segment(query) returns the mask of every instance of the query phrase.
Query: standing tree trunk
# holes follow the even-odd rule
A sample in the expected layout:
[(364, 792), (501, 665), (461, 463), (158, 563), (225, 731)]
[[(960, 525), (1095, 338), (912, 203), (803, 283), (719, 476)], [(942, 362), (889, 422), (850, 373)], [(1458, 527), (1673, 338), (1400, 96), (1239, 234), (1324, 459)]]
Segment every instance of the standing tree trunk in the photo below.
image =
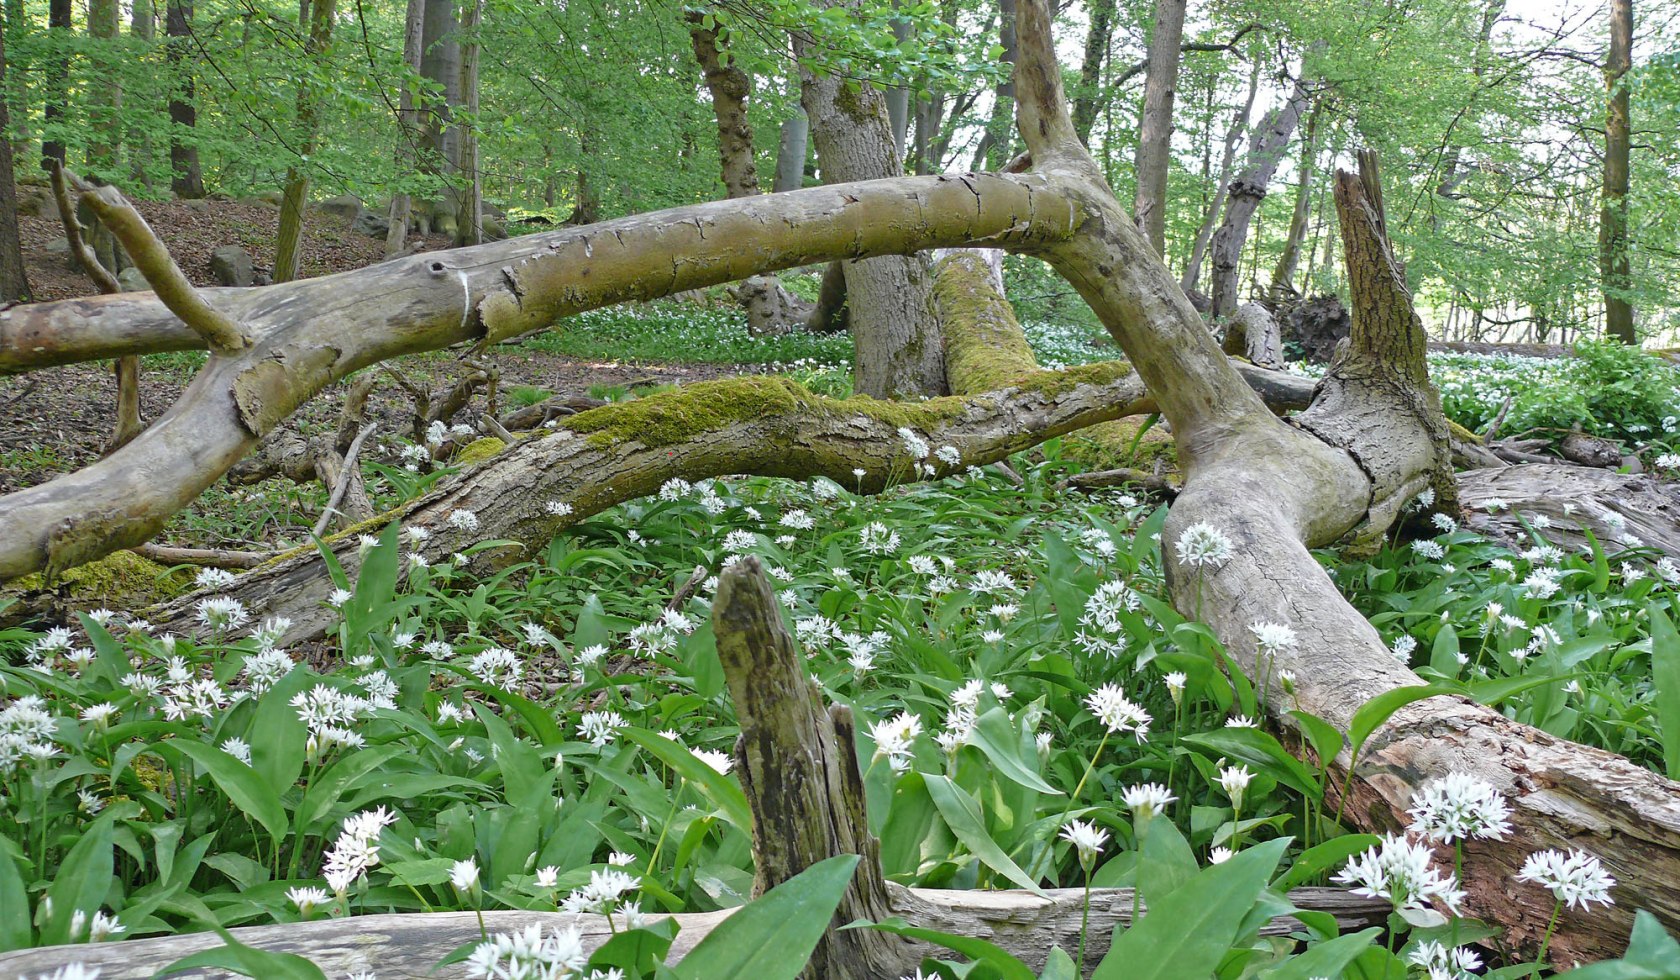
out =
[(1096, 117), (1101, 85), (1101, 71), (1111, 42), (1113, 17), (1116, 6), (1115, 0), (1091, 0), (1089, 7), (1089, 23), (1078, 87), (1073, 105), (1072, 116), (1075, 131), (1082, 143), (1089, 146), (1091, 133)]
[(170, 155), (172, 173), (171, 188), (177, 197), (183, 199), (202, 199), (205, 195), (196, 137), (196, 100), (194, 75), (189, 54), (193, 3), (189, 0), (168, 0), (166, 11), (167, 59), (170, 66), (171, 94), (168, 104), (168, 112), (171, 120)]
[(1156, 0), (1153, 33), (1147, 56), (1145, 95), (1134, 167), (1137, 183), (1133, 216), (1158, 256), (1165, 256), (1165, 225), (1174, 105), (1182, 48), (1182, 36), (1187, 0)]
[(67, 110), (69, 75), (69, 36), (72, 30), (72, 0), (49, 0), (48, 36), (52, 44), (52, 55), (47, 67), (46, 94), (44, 109), (46, 136), (43, 142), (43, 158), (62, 164), (66, 162), (66, 145), (54, 128), (63, 125)]
[(1278, 300), (1293, 289), (1292, 284), (1309, 221), (1311, 210), (1312, 181), (1317, 155), (1317, 139), (1323, 103), (1316, 101), (1309, 117), (1303, 140), (1300, 169), (1291, 221), (1283, 248), (1272, 274), (1269, 293), (1273, 300)]
[[(1010, 71), (995, 86), (992, 113), (975, 153), (970, 170), (997, 169), (1008, 160), (1013, 131), (1011, 124), (1013, 118), (1015, 91), (1014, 72)], [(1014, 66), (1017, 57), (1016, 0), (999, 0), (1001, 18), (1000, 27), (1001, 59), (1004, 64)]]
[(116, 181), (120, 138), (121, 87), (116, 70), (118, 59), (116, 52), (120, 23), (120, 11), (117, 0), (89, 0), (87, 30), (95, 51), (92, 66), (98, 81), (91, 85), (88, 95), (91, 142), (88, 151), (88, 169), (92, 175), (111, 181)]
[[(280, 211), (273, 278), (275, 282), (286, 282), (297, 278), (300, 268), (303, 220), (308, 201), (310, 156), (314, 153), (318, 118), (322, 96), (317, 86), (306, 78), (300, 79), (297, 98), (297, 128), (300, 135), (300, 159), (289, 166)], [(329, 45), (336, 8), (336, 0), (314, 0), (310, 9), (309, 34), (305, 49), (305, 60), (324, 62)]]
[[(153, 153), (152, 135), (149, 126), (141, 124), (129, 141), (129, 171), (132, 179), (150, 191), (153, 186), (151, 168)], [(134, 0), (132, 5), (130, 35), (137, 45), (149, 58), (156, 31), (156, 10), (153, 0)]]
[(1198, 284), (1200, 271), (1213, 230), (1218, 221), (1228, 195), (1230, 175), (1242, 134), (1246, 128), (1257, 93), (1262, 61), (1256, 56), (1251, 69), (1245, 102), (1242, 107), (1233, 117), (1231, 125), (1226, 134), (1218, 179), (1214, 196), (1208, 207), (1193, 243), (1192, 249), (1181, 278), (1181, 286), (1187, 294), (1195, 292)]
[[(416, 145), (421, 138), (420, 118), (412, 77), (405, 77), (401, 89), (398, 118), (398, 143), (396, 155), (399, 179), (414, 170), (420, 160)], [(404, 38), (404, 63), (409, 76), (418, 76), (421, 70), (423, 36), (425, 21), (425, 0), (408, 0)], [(394, 193), (390, 204), (385, 257), (394, 257), (405, 248), (412, 207), (412, 196), (404, 190)]]
[(1213, 314), (1220, 319), (1230, 317), (1238, 304), (1238, 269), (1251, 220), (1267, 193), (1269, 184), (1309, 97), (1304, 81), (1298, 80), (1288, 101), (1268, 114), (1253, 135), (1245, 169), (1231, 181), (1225, 219), (1212, 238), (1213, 279), (1211, 295)]
[[(452, 181), (460, 162), (459, 129), (453, 123), (454, 110), (461, 103), (461, 49), (459, 41), (456, 0), (425, 0), (425, 19), (423, 27), (421, 73), (432, 85), (424, 110), (428, 142), (431, 150), (424, 169), (435, 175), (448, 175)], [(459, 230), (455, 218), (459, 208), (439, 206), (429, 209), (432, 218), (431, 233), (453, 235)], [(445, 203), (453, 198), (454, 190), (445, 189)]]
[(1604, 69), (1605, 81), (1609, 97), (1605, 128), (1606, 143), (1599, 238), (1599, 248), (1606, 335), (1628, 344), (1636, 343), (1632, 306), (1628, 294), (1631, 284), (1628, 232), (1628, 211), (1630, 136), (1631, 129), (1629, 94), (1623, 78), (1630, 68), (1633, 25), (1633, 0), (1611, 0), (1611, 39)]
[[(945, 394), (946, 385), (941, 338), (933, 308), (931, 272), (924, 256), (889, 256), (845, 263), (844, 270), (848, 310), (855, 344), (854, 389), (877, 398), (924, 397)], [(883, 93), (868, 83), (848, 92), (846, 80), (830, 74), (816, 75), (802, 65), (803, 99), (818, 153), (823, 181), (833, 183), (903, 176), (902, 163), (893, 145)], [(802, 54), (809, 42), (801, 37), (794, 43)]]
[(460, 26), (466, 38), (461, 47), (461, 76), (460, 85), (466, 117), (465, 125), (458, 125), (459, 153), (459, 169), (464, 179), (457, 212), (457, 231), (454, 242), (458, 245), (474, 245), (482, 242), (482, 185), (479, 162), (479, 147), (476, 130), (479, 101), (479, 62), (481, 50), (478, 34), (482, 18), (483, 0), (471, 0), (464, 8), (466, 15)]
[(6, 134), (10, 133), (8, 108), (4, 94), (6, 90), (6, 57), (4, 43), (4, 32), (0, 32), (0, 305), (29, 300), (31, 296), (21, 253), (12, 145)]

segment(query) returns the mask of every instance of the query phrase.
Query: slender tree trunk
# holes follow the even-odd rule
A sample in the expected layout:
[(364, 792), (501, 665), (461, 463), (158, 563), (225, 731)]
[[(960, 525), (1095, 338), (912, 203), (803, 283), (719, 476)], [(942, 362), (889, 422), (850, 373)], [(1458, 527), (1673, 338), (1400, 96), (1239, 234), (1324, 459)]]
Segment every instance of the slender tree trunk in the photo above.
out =
[(431, 146), (437, 157), (438, 173), (452, 172), (458, 162), (458, 134), (451, 123), (453, 108), (460, 104), (460, 49), (456, 11), (456, 0), (425, 0), (425, 18), (423, 36), (422, 74), (441, 94), (441, 101), (435, 94), (425, 107)]
[(90, 174), (109, 180), (116, 180), (120, 139), (119, 117), (122, 95), (117, 68), (118, 57), (115, 50), (120, 28), (120, 11), (117, 0), (89, 0), (87, 31), (96, 55), (91, 60), (96, 80), (89, 86), (87, 99), (89, 107), (90, 144), (88, 151), (88, 170)]
[[(296, 278), (300, 272), (303, 223), (308, 201), (310, 157), (315, 149), (322, 92), (307, 80), (300, 80), (297, 98), (297, 128), (300, 135), (300, 160), (289, 167), (281, 205), (273, 277), (275, 282), (286, 282)], [(324, 61), (331, 42), (333, 20), (336, 13), (336, 0), (314, 0), (310, 11), (309, 34), (304, 57), (309, 61)]]
[(1231, 125), (1226, 134), (1216, 190), (1199, 228), (1181, 279), (1181, 286), (1188, 294), (1196, 290), (1207, 247), (1228, 195), (1230, 175), (1242, 134), (1247, 126), (1256, 96), (1262, 62), (1256, 57), (1251, 69), (1246, 98), (1242, 107), (1233, 117)]
[[(886, 93), (885, 98), (893, 144), (901, 162), (904, 159), (909, 120), (910, 96), (909, 88), (902, 84), (889, 89)], [(895, 19), (892, 24), (892, 29), (895, 40), (902, 45), (910, 36), (909, 22), (902, 19)], [(898, 6), (895, 0), (894, 7)]]
[(0, 304), (29, 300), (31, 296), (21, 253), (12, 144), (5, 135), (9, 132), (9, 113), (5, 97), (7, 72), (4, 32), (0, 32)]
[(43, 158), (57, 161), (61, 164), (66, 163), (66, 147), (61, 136), (54, 132), (55, 127), (63, 126), (67, 110), (69, 75), (69, 47), (72, 28), (72, 0), (49, 0), (48, 34), (53, 46), (53, 54), (47, 67), (46, 94), (44, 109), (45, 128), (48, 132), (43, 144)]
[[(423, 137), (413, 80), (405, 76), (400, 95), (398, 122), (398, 142), (396, 156), (399, 180), (418, 165), (417, 144)], [(404, 61), (407, 71), (417, 77), (421, 70), (422, 48), (425, 19), (425, 0), (408, 0), (405, 22), (404, 47)], [(412, 196), (404, 190), (393, 194), (390, 206), (385, 256), (389, 258), (401, 252), (406, 246), (412, 207)]]
[(1134, 168), (1137, 180), (1134, 217), (1158, 256), (1165, 256), (1165, 225), (1174, 105), (1182, 48), (1182, 36), (1187, 0), (1156, 0), (1154, 28), (1147, 56), (1145, 95)]
[[(933, 305), (931, 272), (924, 256), (888, 256), (844, 264), (848, 311), (855, 344), (854, 385), (858, 392), (879, 398), (935, 396), (946, 392), (942, 344)], [(847, 91), (845, 81), (831, 74), (816, 75), (802, 65), (803, 99), (817, 149), (824, 182), (832, 183), (903, 176), (902, 162), (894, 146), (882, 92), (867, 83), (855, 91)], [(796, 52), (809, 43), (798, 38)]]
[(1224, 220), (1214, 235), (1211, 246), (1213, 267), (1212, 308), (1216, 318), (1228, 318), (1238, 306), (1238, 271), (1251, 220), (1267, 193), (1272, 176), (1298, 122), (1308, 97), (1305, 81), (1298, 81), (1287, 102), (1270, 113), (1254, 133), (1244, 170), (1231, 181)]
[(1280, 299), (1293, 288), (1293, 281), (1311, 212), (1313, 178), (1318, 148), (1317, 138), (1323, 103), (1315, 102), (1309, 117), (1303, 140), (1299, 177), (1291, 220), (1282, 251), (1272, 273), (1270, 295), (1275, 300)]
[(1631, 65), (1631, 49), (1634, 17), (1633, 0), (1611, 0), (1611, 39), (1604, 71), (1609, 98), (1605, 125), (1606, 143), (1599, 239), (1599, 247), (1606, 336), (1631, 344), (1637, 343), (1631, 302), (1627, 294), (1631, 281), (1628, 232), (1628, 211), (1630, 136), (1631, 129), (1629, 94), (1623, 79)]
[(464, 40), (461, 46), (461, 93), (467, 118), (466, 125), (459, 125), (459, 166), (464, 182), (459, 203), (455, 241), (457, 245), (473, 245), (482, 242), (482, 183), (479, 162), (479, 146), (476, 130), (479, 101), (479, 65), (481, 45), (477, 36), (482, 21), (483, 0), (471, 0), (465, 6), (466, 15), (461, 24)]
[(1116, 9), (1116, 0), (1089, 0), (1089, 24), (1077, 92), (1073, 104), (1072, 118), (1076, 133), (1083, 144), (1089, 146), (1091, 132), (1096, 118), (1101, 86), (1101, 71), (1111, 42), (1113, 17)]
[[(27, 156), (32, 137), (30, 126), (30, 85), (20, 84), (12, 94), (11, 107), (15, 109), (11, 143), (14, 160)], [(26, 41), (33, 32), (31, 19), (28, 14), (24, 0), (4, 0), (5, 26), (14, 41)], [(26, 77), (30, 77), (29, 65), (13, 61), (13, 72), (21, 71)]]
[(803, 186), (805, 165), (808, 149), (808, 120), (802, 107), (795, 106), (781, 124), (778, 144), (777, 165), (773, 187), (775, 193), (798, 189)]
[[(129, 168), (131, 179), (149, 191), (153, 185), (151, 170), (153, 155), (153, 145), (151, 129), (148, 125), (142, 124), (136, 127), (129, 140)], [(130, 36), (136, 42), (136, 46), (149, 61), (156, 33), (156, 10), (153, 0), (134, 0), (131, 12)], [(149, 95), (156, 90), (151, 89), (145, 94)]]
[(171, 95), (168, 104), (168, 112), (171, 120), (170, 153), (172, 174), (171, 189), (177, 197), (183, 199), (202, 199), (205, 194), (196, 136), (196, 99), (191, 50), (191, 26), (194, 10), (192, 0), (168, 0), (166, 11), (167, 59), (170, 66)]
[[(1012, 70), (994, 87), (994, 103), (991, 116), (975, 153), (970, 170), (996, 169), (1009, 159), (1012, 143), (1015, 84)], [(1016, 62), (1018, 44), (1016, 30), (1016, 0), (999, 0), (1000, 14), (1000, 41), (1003, 49), (1002, 62), (1012, 67)]]

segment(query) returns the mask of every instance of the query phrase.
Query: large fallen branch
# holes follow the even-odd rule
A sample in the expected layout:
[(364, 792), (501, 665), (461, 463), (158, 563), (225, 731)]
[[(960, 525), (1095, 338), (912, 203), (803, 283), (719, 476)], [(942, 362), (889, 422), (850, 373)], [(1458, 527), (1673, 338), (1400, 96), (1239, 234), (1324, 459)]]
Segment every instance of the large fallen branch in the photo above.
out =
[(1661, 481), (1649, 474), (1626, 474), (1604, 469), (1545, 462), (1459, 473), (1461, 502), (1466, 511), (1465, 526), (1517, 549), (1531, 547), (1536, 534), (1563, 548), (1573, 550), (1588, 545), (1583, 530), (1589, 530), (1611, 555), (1624, 548), (1648, 546), (1680, 559), (1680, 484)]

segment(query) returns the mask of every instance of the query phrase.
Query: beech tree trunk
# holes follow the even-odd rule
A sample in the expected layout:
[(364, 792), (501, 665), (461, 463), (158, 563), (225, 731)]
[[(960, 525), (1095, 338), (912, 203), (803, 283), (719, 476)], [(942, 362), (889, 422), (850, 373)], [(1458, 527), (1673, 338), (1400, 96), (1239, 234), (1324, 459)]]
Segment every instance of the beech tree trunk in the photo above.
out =
[(0, 37), (0, 304), (27, 301), (31, 295), (21, 252), (12, 144), (7, 135), (10, 131), (8, 110), (5, 98), (7, 68), (4, 37)]
[[(844, 270), (849, 321), (855, 341), (854, 390), (878, 398), (927, 397), (945, 393), (945, 376), (937, 319), (932, 311), (931, 276), (926, 260), (917, 254), (846, 263)], [(802, 66), (803, 98), (825, 183), (900, 177), (904, 173), (890, 133), (884, 97), (873, 85), (865, 84), (855, 91), (847, 91), (847, 82), (834, 74), (815, 74)], [(803, 50), (807, 42), (796, 40), (796, 50)]]
[(481, 46), (477, 36), (481, 25), (484, 0), (472, 0), (464, 6), (465, 14), (460, 26), (465, 38), (461, 46), (461, 65), (460, 88), (468, 123), (458, 126), (458, 169), (463, 182), (458, 196), (456, 245), (476, 245), (482, 243), (482, 184), (479, 159), (479, 145), (475, 129), (479, 107), (479, 65)]
[[(414, 170), (419, 160), (418, 145), (422, 137), (421, 119), (413, 83), (405, 77), (401, 89), (398, 116), (397, 168), (400, 173)], [(418, 77), (421, 70), (423, 36), (425, 23), (425, 0), (408, 0), (404, 37), (404, 63), (407, 70)], [(393, 194), (389, 209), (385, 256), (390, 259), (405, 249), (413, 198), (405, 190)]]
[[(276, 283), (290, 282), (300, 274), (302, 238), (310, 184), (309, 170), (317, 139), (318, 119), (323, 94), (309, 79), (300, 79), (297, 97), (297, 128), (301, 135), (299, 150), (300, 159), (288, 167), (280, 210), (273, 278)], [(305, 48), (305, 60), (324, 62), (331, 40), (337, 0), (311, 0), (308, 39)]]
[[(997, 169), (1009, 160), (1010, 132), (1010, 121), (1014, 112), (1015, 81), (1012, 73), (999, 81), (994, 88), (992, 113), (974, 155), (970, 170)], [(1013, 66), (1017, 60), (1017, 0), (998, 0), (1000, 13), (1000, 43), (1003, 50), (1000, 61)]]
[(1213, 278), (1211, 294), (1213, 312), (1216, 318), (1228, 318), (1238, 306), (1238, 270), (1250, 223), (1269, 189), (1269, 184), (1309, 97), (1304, 80), (1299, 80), (1285, 103), (1268, 114), (1253, 134), (1245, 167), (1230, 183), (1224, 219), (1211, 240)]
[(191, 33), (193, 6), (191, 0), (167, 0), (166, 15), (166, 56), (170, 69), (171, 93), (167, 106), (171, 122), (170, 138), (171, 188), (176, 197), (182, 199), (202, 199), (205, 195), (196, 137), (196, 102)]
[(52, 130), (63, 125), (68, 99), (69, 67), (69, 38), (72, 31), (73, 0), (49, 0), (48, 33), (54, 44), (55, 52), (48, 64), (46, 72), (46, 94), (43, 112), (45, 127), (48, 131), (43, 142), (43, 159), (58, 161), (61, 165), (66, 163), (66, 147), (61, 137)]
[(1182, 287), (1188, 294), (1196, 290), (1207, 247), (1228, 195), (1230, 176), (1238, 146), (1251, 114), (1257, 92), (1261, 66), (1261, 61), (1257, 56), (1251, 68), (1246, 97), (1243, 106), (1234, 116), (1225, 137), (1219, 174), (1214, 195), (1195, 237), (1190, 254), (1180, 281)]
[[(141, 125), (132, 127), (129, 142), (129, 178), (149, 190), (153, 187), (152, 175), (153, 145), (150, 127)], [(131, 11), (130, 37), (142, 44), (148, 57), (155, 38), (157, 16), (153, 0), (133, 0)]]
[(1137, 183), (1133, 212), (1135, 219), (1158, 256), (1165, 257), (1165, 215), (1174, 105), (1181, 54), (1183, 27), (1187, 0), (1156, 0), (1153, 32), (1147, 55), (1145, 94), (1134, 166)]
[(92, 61), (98, 81), (90, 85), (88, 93), (90, 135), (91, 139), (88, 151), (88, 172), (110, 182), (118, 179), (119, 148), (121, 137), (121, 127), (118, 115), (121, 109), (122, 92), (119, 77), (114, 70), (118, 59), (114, 49), (119, 36), (121, 13), (117, 0), (88, 0), (87, 34), (96, 53)]
[(1605, 126), (1605, 150), (1599, 244), (1606, 335), (1628, 344), (1637, 343), (1632, 305), (1626, 291), (1631, 287), (1628, 220), (1629, 164), (1631, 123), (1628, 87), (1623, 81), (1630, 68), (1634, 14), (1632, 0), (1610, 0), (1610, 43), (1604, 69), (1608, 101)]
[(1101, 90), (1101, 72), (1112, 37), (1112, 24), (1116, 6), (1115, 0), (1090, 0), (1088, 13), (1089, 21), (1080, 73), (1079, 84), (1073, 104), (1072, 120), (1076, 133), (1083, 144), (1089, 146), (1091, 131), (1095, 123)]
[(1303, 138), (1299, 175), (1291, 220), (1282, 251), (1272, 274), (1269, 294), (1275, 302), (1293, 291), (1293, 282), (1302, 244), (1305, 238), (1311, 211), (1312, 179), (1316, 163), (1318, 130), (1323, 103), (1315, 101)]

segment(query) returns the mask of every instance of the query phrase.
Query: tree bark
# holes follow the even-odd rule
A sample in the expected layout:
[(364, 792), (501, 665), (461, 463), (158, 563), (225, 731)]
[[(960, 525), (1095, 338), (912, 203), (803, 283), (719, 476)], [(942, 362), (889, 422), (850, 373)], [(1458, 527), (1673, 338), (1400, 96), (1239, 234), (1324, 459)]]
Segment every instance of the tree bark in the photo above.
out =
[(483, 0), (470, 0), (464, 7), (466, 14), (460, 25), (464, 38), (461, 48), (461, 80), (462, 105), (468, 118), (467, 124), (459, 126), (459, 171), (464, 182), (460, 192), (455, 241), (456, 245), (476, 245), (482, 243), (482, 185), (479, 157), (479, 144), (476, 131), (479, 102), (479, 67), (481, 44), (478, 38), (483, 12)]
[[(422, 137), (422, 126), (413, 82), (406, 76), (402, 83), (398, 114), (398, 142), (396, 157), (399, 174), (414, 171), (419, 161), (418, 144)], [(408, 0), (404, 36), (404, 63), (406, 70), (414, 76), (420, 76), (423, 46), (426, 0)], [(412, 207), (412, 196), (404, 190), (393, 194), (388, 213), (388, 229), (385, 250), (386, 258), (394, 257), (405, 249)]]
[(1250, 223), (1267, 193), (1273, 175), (1309, 97), (1304, 80), (1298, 80), (1288, 101), (1268, 114), (1253, 135), (1244, 169), (1230, 183), (1224, 220), (1215, 233), (1211, 243), (1213, 275), (1211, 296), (1215, 318), (1230, 317), (1238, 304), (1238, 270)]
[(1156, 0), (1153, 32), (1148, 50), (1144, 101), (1134, 167), (1137, 183), (1133, 214), (1157, 256), (1165, 257), (1165, 227), (1168, 175), (1171, 159), (1170, 145), (1173, 128), (1173, 113), (1181, 55), (1183, 27), (1187, 0)]
[(1101, 72), (1111, 41), (1113, 19), (1116, 7), (1116, 0), (1090, 0), (1088, 13), (1089, 21), (1077, 93), (1074, 100), (1072, 117), (1075, 130), (1082, 143), (1089, 146), (1091, 131), (1094, 125), (1101, 88)]
[(176, 197), (182, 199), (202, 199), (205, 194), (196, 136), (196, 96), (192, 63), (195, 59), (190, 57), (193, 4), (190, 0), (167, 0), (166, 15), (166, 57), (170, 67), (171, 93), (168, 103), (168, 112), (171, 120), (170, 153), (172, 174), (171, 188)]
[(1305, 238), (1311, 210), (1312, 177), (1315, 169), (1318, 146), (1317, 139), (1323, 103), (1315, 101), (1303, 138), (1299, 176), (1291, 219), (1282, 251), (1272, 274), (1269, 295), (1275, 303), (1294, 291), (1293, 282), (1302, 244)]
[[(970, 170), (998, 169), (1010, 158), (1011, 138), (1010, 120), (1014, 111), (1015, 81), (1012, 72), (997, 83), (993, 92), (994, 102), (991, 115), (976, 150)], [(1003, 50), (1001, 61), (1010, 66), (1017, 64), (1017, 0), (998, 0), (1000, 15), (1000, 43)]]
[(47, 133), (43, 141), (43, 159), (56, 161), (61, 165), (67, 162), (65, 142), (54, 128), (63, 126), (67, 108), (69, 77), (69, 51), (73, 12), (72, 0), (49, 0), (48, 35), (55, 51), (46, 69), (46, 95), (43, 113)]
[[(854, 388), (860, 393), (880, 398), (936, 396), (945, 392), (945, 375), (937, 320), (932, 310), (931, 275), (926, 260), (917, 254), (846, 263), (844, 270), (849, 317), (855, 343)], [(824, 181), (834, 183), (902, 176), (902, 163), (893, 145), (883, 95), (873, 86), (865, 83), (856, 91), (847, 91), (845, 81), (834, 74), (819, 75), (802, 66), (803, 100), (811, 125)], [(809, 41), (795, 39), (796, 52), (805, 50)]]
[(1196, 290), (1207, 247), (1228, 195), (1230, 176), (1242, 134), (1247, 127), (1257, 93), (1262, 61), (1256, 57), (1251, 68), (1246, 98), (1242, 107), (1234, 116), (1225, 137), (1220, 169), (1214, 196), (1198, 230), (1180, 282), (1187, 294)]
[(0, 36), (0, 304), (28, 301), (32, 296), (21, 253), (12, 144), (8, 136), (10, 132), (9, 115), (5, 98), (7, 67), (4, 38)]
[(1630, 69), (1634, 14), (1632, 0), (1610, 0), (1611, 38), (1604, 71), (1608, 100), (1605, 128), (1606, 141), (1599, 237), (1599, 246), (1606, 335), (1628, 344), (1637, 343), (1632, 304), (1627, 292), (1631, 287), (1628, 217), (1629, 167), (1631, 120), (1628, 88), (1623, 79)]
[[(153, 186), (152, 174), (153, 152), (152, 132), (149, 126), (141, 125), (132, 128), (129, 144), (129, 175), (131, 180), (150, 191)], [(150, 56), (156, 32), (157, 13), (153, 0), (133, 0), (131, 12), (130, 35), (143, 49), (145, 58)]]
[(442, 99), (434, 98), (425, 106), (430, 143), (443, 173), (452, 170), (458, 161), (457, 133), (451, 123), (453, 110), (460, 102), (460, 49), (456, 11), (456, 0), (425, 0), (425, 14), (422, 51), (422, 75), (435, 85)]
[(115, 51), (121, 22), (118, 0), (88, 0), (87, 32), (96, 55), (92, 60), (96, 76), (100, 76), (100, 80), (91, 85), (87, 96), (91, 142), (88, 151), (88, 169), (91, 174), (108, 181), (118, 179), (121, 130), (119, 115), (121, 108), (122, 92), (118, 74), (115, 70), (118, 59)]
[[(297, 129), (300, 134), (299, 159), (288, 167), (280, 210), (273, 280), (278, 284), (296, 279), (301, 271), (301, 249), (305, 212), (308, 204), (310, 159), (316, 146), (319, 113), (323, 96), (317, 85), (306, 78), (299, 80), (297, 99)], [(306, 61), (323, 62), (316, 67), (324, 71), (327, 50), (330, 45), (337, 0), (313, 0), (310, 7), (309, 34), (304, 53)]]

